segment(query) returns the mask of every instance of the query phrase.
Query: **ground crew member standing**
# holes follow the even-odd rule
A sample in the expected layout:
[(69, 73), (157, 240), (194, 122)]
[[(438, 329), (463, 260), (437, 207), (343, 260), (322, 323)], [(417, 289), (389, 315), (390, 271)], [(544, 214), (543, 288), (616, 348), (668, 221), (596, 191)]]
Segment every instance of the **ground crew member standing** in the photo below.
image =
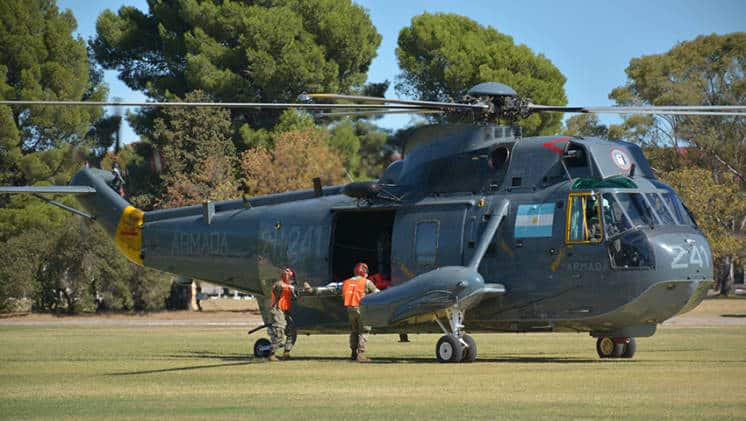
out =
[(320, 296), (329, 295), (342, 295), (344, 299), (344, 305), (347, 309), (348, 313), (348, 318), (351, 329), (350, 337), (351, 359), (358, 361), (368, 361), (368, 358), (364, 355), (367, 336), (371, 330), (371, 326), (362, 326), (360, 318), (360, 301), (366, 294), (380, 292), (372, 281), (367, 278), (368, 274), (368, 266), (364, 263), (358, 263), (354, 268), (354, 276), (345, 280), (341, 283), (330, 283), (325, 286), (319, 287), (311, 287), (308, 282), (304, 283), (304, 291), (309, 294)]
[(272, 285), (271, 325), (272, 348), (269, 358), (270, 361), (277, 361), (276, 352), (279, 347), (284, 343), (284, 352), (281, 359), (285, 360), (290, 359), (290, 352), (297, 335), (295, 325), (290, 313), (292, 301), (296, 299), (298, 295), (294, 285), (293, 286), (295, 274), (289, 267), (281, 271), (281, 279), (277, 281)]
[(367, 279), (368, 273), (368, 266), (364, 263), (358, 263), (354, 268), (354, 276), (343, 281), (342, 286), (342, 292), (344, 300), (344, 304), (348, 311), (348, 318), (351, 328), (350, 339), (351, 359), (359, 361), (368, 361), (368, 359), (364, 354), (368, 335), (371, 330), (371, 326), (362, 326), (360, 318), (360, 301), (366, 294), (378, 292), (379, 291), (371, 280)]

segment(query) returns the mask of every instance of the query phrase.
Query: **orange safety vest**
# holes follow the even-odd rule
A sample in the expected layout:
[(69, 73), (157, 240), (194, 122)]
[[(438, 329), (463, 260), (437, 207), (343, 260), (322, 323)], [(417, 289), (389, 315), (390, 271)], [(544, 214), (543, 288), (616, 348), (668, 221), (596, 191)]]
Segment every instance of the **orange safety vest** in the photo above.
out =
[(283, 311), (289, 311), (291, 307), (292, 297), (292, 287), (282, 282), (282, 288), (279, 300), (276, 296), (274, 287), (272, 290), (272, 308), (276, 307)]
[(344, 307), (355, 307), (359, 306), (361, 299), (366, 295), (366, 287), (368, 280), (367, 278), (360, 276), (356, 276), (349, 278), (343, 282), (342, 291), (344, 299)]

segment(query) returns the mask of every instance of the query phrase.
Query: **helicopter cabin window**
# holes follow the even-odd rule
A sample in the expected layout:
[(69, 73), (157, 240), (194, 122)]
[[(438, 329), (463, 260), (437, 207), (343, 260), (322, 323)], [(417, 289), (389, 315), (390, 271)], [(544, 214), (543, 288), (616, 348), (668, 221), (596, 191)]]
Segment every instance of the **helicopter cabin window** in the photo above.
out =
[(438, 241), (439, 221), (422, 221), (417, 223), (415, 233), (415, 257), (416, 263), (426, 265), (435, 265), (437, 254)]
[(596, 243), (602, 240), (603, 232), (601, 220), (601, 213), (600, 196), (595, 193), (587, 192), (578, 192), (576, 193), (571, 193), (568, 199), (566, 234), (566, 241), (568, 244), (577, 243)]

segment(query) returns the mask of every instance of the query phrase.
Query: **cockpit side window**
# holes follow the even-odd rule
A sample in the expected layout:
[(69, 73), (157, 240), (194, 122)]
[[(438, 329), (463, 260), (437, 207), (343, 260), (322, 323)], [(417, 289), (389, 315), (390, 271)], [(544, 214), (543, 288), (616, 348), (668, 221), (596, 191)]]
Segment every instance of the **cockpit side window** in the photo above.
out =
[(622, 207), (616, 199), (611, 193), (604, 193), (602, 200), (602, 208), (604, 225), (607, 238), (613, 237), (632, 228), (631, 224), (623, 212)]
[(642, 225), (646, 225), (648, 226), (657, 224), (657, 220), (654, 215), (650, 207), (641, 194), (635, 193), (619, 193), (616, 196), (620, 204), (635, 226)]
[(601, 216), (600, 196), (591, 192), (575, 192), (570, 194), (568, 200), (566, 230), (566, 243), (571, 244), (594, 243), (601, 242), (603, 237), (603, 227)]
[(653, 209), (660, 219), (662, 224), (667, 225), (672, 225), (676, 224), (675, 220), (669, 211), (667, 206), (659, 195), (655, 193), (647, 193), (646, 196), (649, 202)]

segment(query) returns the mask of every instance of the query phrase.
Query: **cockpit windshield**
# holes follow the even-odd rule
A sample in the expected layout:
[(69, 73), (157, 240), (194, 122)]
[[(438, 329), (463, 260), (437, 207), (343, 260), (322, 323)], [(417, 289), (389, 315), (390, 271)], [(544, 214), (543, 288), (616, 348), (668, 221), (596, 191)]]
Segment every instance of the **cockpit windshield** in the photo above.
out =
[(611, 193), (604, 193), (602, 203), (604, 221), (607, 237), (612, 237), (620, 233), (632, 228), (632, 226), (625, 215), (620, 204)]
[(621, 206), (632, 221), (633, 226), (645, 225), (650, 226), (657, 224), (657, 220), (654, 215), (653, 211), (640, 193), (618, 193), (616, 196)]
[(647, 193), (646, 196), (650, 204), (660, 219), (661, 223), (665, 225), (673, 225), (677, 224), (673, 217), (669, 211), (667, 206), (664, 202), (662, 198), (656, 193)]
[(676, 195), (671, 192), (664, 192), (660, 193), (603, 193), (602, 210), (607, 239), (637, 226), (672, 225), (691, 225), (696, 226), (685, 208)]

